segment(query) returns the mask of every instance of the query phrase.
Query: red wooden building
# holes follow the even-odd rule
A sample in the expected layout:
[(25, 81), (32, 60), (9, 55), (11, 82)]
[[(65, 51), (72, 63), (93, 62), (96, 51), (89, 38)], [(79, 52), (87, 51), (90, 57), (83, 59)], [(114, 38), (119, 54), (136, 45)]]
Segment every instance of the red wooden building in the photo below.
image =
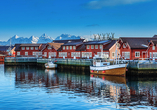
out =
[[(150, 57), (149, 53), (150, 54), (152, 53), (150, 52), (154, 52), (157, 50), (152, 50), (152, 46), (154, 45), (153, 41), (156, 41), (157, 39), (156, 37), (147, 37), (143, 38), (139, 37), (120, 37), (118, 41), (119, 45), (120, 53), (122, 57), (122, 58), (130, 60), (139, 59), (151, 58)], [(152, 42), (150, 42), (151, 40)]]
[(109, 58), (110, 52), (111, 47), (116, 43), (116, 40), (103, 40), (101, 41), (96, 41), (80, 42), (70, 42), (66, 43), (63, 45), (62, 45), (60, 50), (59, 51), (59, 56), (57, 57), (62, 58), (78, 58), (76, 59), (83, 58), (90, 58), (90, 59), (94, 57), (95, 55), (99, 55), (100, 57), (101, 53), (102, 52), (103, 52), (105, 56), (105, 57)]
[(147, 52), (148, 59), (149, 58), (153, 58), (157, 59), (157, 40), (151, 40), (148, 45)]
[(60, 49), (61, 45), (65, 44), (63, 43), (47, 43), (43, 49), (41, 50), (42, 52), (43, 58), (57, 58), (58, 56), (58, 49)]
[(28, 57), (42, 57), (42, 51), (41, 51), (45, 46), (47, 44), (15, 44), (15, 56)]

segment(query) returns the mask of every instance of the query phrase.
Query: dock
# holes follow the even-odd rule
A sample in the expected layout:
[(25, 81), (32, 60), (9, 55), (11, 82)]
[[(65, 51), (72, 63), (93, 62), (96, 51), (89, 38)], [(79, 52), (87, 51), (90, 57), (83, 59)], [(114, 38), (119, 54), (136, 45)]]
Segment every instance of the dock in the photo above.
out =
[[(5, 57), (4, 62), (5, 65), (15, 66), (18, 65), (33, 65), (43, 68), (45, 68), (44, 65), (46, 63), (49, 61), (54, 61), (58, 66), (58, 68), (64, 69), (81, 70), (81, 69), (84, 70), (88, 70), (89, 72), (89, 66), (93, 64), (93, 60), (91, 59), (68, 59), (52, 58), (48, 59), (31, 57)], [(157, 70), (157, 61), (155, 60), (129, 60), (124, 62), (128, 62), (128, 64), (127, 69), (130, 70), (144, 71), (149, 70), (153, 71)], [(109, 61), (112, 63), (113, 63), (113, 61)]]
[(129, 61), (128, 68), (129, 69), (142, 70), (157, 70), (157, 61), (155, 60), (131, 60), (133, 61)]
[(57, 63), (58, 67), (58, 68), (65, 69), (80, 70), (80, 69), (83, 70), (88, 70), (89, 72), (89, 66), (92, 65), (93, 61), (92, 59), (66, 59), (52, 58), (48, 59), (40, 58), (31, 57), (33, 58), (27, 57), (6, 57), (4, 60), (4, 64), (7, 65), (13, 66), (24, 65), (35, 65), (42, 68), (45, 68), (44, 64), (48, 62), (49, 61), (54, 61), (56, 65)]

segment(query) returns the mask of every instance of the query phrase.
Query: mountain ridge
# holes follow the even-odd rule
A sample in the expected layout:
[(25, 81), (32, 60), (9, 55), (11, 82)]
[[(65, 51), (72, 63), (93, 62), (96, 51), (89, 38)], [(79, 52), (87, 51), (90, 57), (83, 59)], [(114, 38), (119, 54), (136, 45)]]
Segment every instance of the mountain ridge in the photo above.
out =
[[(49, 36), (44, 33), (44, 35), (43, 33), (40, 37), (34, 36), (29, 37), (31, 38), (20, 37), (16, 35), (15, 35), (6, 41), (0, 41), (0, 45), (4, 45), (2, 46), (6, 45), (10, 45), (11, 42), (11, 45), (19, 44), (24, 43), (48, 43), (53, 41), (54, 39), (53, 38)], [(61, 34), (60, 36), (56, 37), (55, 41), (56, 40), (60, 40), (75, 39), (79, 39), (82, 37), (68, 34)]]

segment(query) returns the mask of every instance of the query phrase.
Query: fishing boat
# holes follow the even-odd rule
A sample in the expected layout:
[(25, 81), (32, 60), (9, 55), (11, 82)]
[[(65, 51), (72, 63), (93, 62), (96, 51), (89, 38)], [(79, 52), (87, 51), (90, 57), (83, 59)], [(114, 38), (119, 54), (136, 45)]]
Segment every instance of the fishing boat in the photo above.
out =
[(53, 64), (55, 63), (52, 61), (48, 61), (48, 63), (45, 63), (45, 68), (48, 69), (56, 69), (57, 68), (57, 64)]
[(117, 64), (119, 63), (111, 64), (110, 63), (110, 62), (105, 60), (102, 58), (95, 58), (94, 56), (93, 60), (93, 64), (94, 65), (90, 66), (90, 73), (95, 74), (111, 75), (118, 76), (125, 76), (126, 72), (127, 63), (124, 63), (120, 64), (122, 63)]

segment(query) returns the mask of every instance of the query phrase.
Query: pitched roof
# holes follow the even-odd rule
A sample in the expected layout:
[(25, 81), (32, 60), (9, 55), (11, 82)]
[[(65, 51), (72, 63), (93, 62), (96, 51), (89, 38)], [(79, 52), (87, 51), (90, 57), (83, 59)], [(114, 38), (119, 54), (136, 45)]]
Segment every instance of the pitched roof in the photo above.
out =
[(35, 46), (40, 46), (42, 44), (23, 44), (19, 45), (22, 47), (23, 46), (28, 46), (26, 47)]
[[(0, 46), (0, 51), (7, 51), (10, 47), (10, 46)], [(15, 47), (13, 46), (11, 46), (11, 50)]]
[(15, 44), (15, 51), (20, 51), (21, 48), (20, 47), (21, 44)]
[(82, 42), (69, 42), (67, 43), (66, 43), (62, 46), (76, 46), (84, 43)]
[(112, 40), (111, 42), (106, 45), (103, 49), (104, 50), (109, 50), (116, 42), (116, 40)]
[(110, 40), (103, 40), (99, 41), (92, 41), (84, 42), (85, 45), (93, 45), (102, 44), (106, 44), (112, 41)]
[(39, 51), (44, 49), (47, 44), (41, 44), (40, 48), (39, 46)]
[(86, 48), (85, 44), (81, 44), (83, 45), (78, 46), (76, 50), (74, 51), (85, 51), (86, 49)]
[(157, 45), (157, 40), (152, 40), (153, 44), (156, 45)]
[(74, 42), (80, 42), (78, 41), (83, 42), (85, 40), (83, 39), (70, 39), (68, 40), (53, 40), (53, 43), (68, 43), (69, 41)]
[(63, 43), (48, 43), (49, 45), (57, 50), (61, 47), (61, 45), (65, 44)]
[(120, 37), (120, 41), (121, 39), (123, 43), (128, 43), (130, 47), (131, 48), (135, 48), (146, 49), (147, 47), (143, 45), (148, 45), (148, 43), (152, 40), (157, 40), (157, 38), (155, 38), (151, 37), (153, 38), (149, 37), (144, 38), (140, 37), (135, 37), (137, 38), (133, 37)]

